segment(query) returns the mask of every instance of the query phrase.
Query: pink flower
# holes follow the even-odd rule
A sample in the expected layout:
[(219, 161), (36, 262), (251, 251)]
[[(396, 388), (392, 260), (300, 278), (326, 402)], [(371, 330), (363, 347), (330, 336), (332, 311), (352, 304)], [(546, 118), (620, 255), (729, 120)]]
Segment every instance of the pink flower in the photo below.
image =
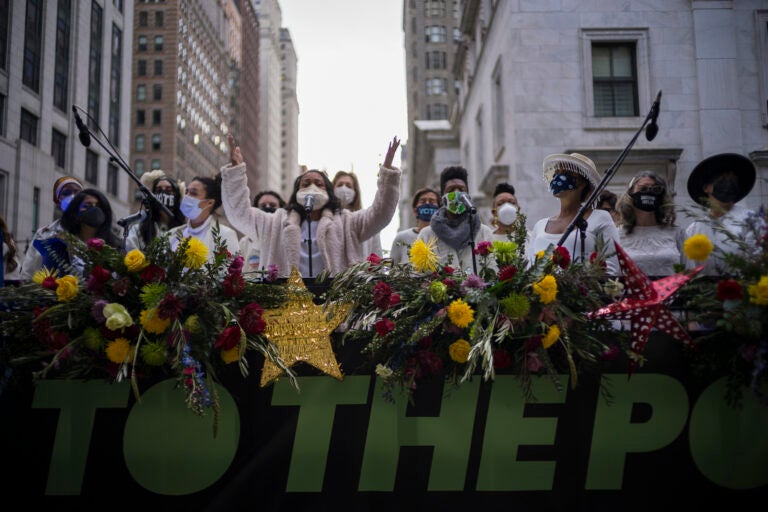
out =
[(376, 322), (375, 327), (378, 335), (383, 337), (394, 329), (394, 323), (387, 318), (381, 318)]
[(243, 267), (244, 261), (243, 256), (239, 255), (232, 260), (229, 266), (229, 273), (241, 273)]
[(88, 248), (96, 251), (100, 251), (103, 249), (104, 245), (104, 240), (99, 238), (92, 238), (88, 240), (86, 244)]
[(474, 250), (474, 254), (482, 256), (488, 256), (492, 251), (492, 243), (486, 240), (482, 240), (484, 241), (479, 242)]
[(373, 253), (372, 253), (365, 259), (372, 265), (377, 265), (381, 263), (381, 259), (377, 254)]

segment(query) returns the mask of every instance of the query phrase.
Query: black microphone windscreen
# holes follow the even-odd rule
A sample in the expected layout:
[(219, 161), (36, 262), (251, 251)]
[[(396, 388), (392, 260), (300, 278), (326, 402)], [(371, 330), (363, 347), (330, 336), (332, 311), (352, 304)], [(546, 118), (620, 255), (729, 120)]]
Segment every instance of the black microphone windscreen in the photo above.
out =
[(651, 141), (655, 138), (658, 133), (659, 129), (658, 125), (654, 122), (653, 122), (646, 127), (645, 135), (647, 140)]
[(81, 130), (79, 134), (79, 139), (81, 143), (85, 148), (89, 147), (91, 143), (91, 139), (90, 134), (87, 130)]

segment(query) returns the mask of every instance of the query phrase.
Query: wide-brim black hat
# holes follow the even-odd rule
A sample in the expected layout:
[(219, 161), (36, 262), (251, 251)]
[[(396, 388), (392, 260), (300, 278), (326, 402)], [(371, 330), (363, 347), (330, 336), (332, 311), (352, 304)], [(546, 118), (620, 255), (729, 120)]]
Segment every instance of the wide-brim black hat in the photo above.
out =
[(739, 201), (746, 197), (752, 189), (756, 180), (756, 169), (752, 161), (742, 155), (734, 153), (724, 153), (711, 156), (701, 161), (693, 170), (688, 178), (687, 187), (689, 195), (695, 202), (704, 205), (704, 201), (707, 197), (703, 190), (704, 186), (714, 181), (718, 175), (728, 172), (733, 172), (737, 178), (739, 189), (739, 194), (735, 202)]

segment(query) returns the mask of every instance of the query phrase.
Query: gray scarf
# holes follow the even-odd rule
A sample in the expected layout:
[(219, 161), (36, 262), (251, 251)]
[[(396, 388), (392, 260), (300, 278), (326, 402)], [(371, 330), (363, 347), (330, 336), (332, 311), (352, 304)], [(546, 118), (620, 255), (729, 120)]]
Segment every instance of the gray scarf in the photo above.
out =
[[(430, 226), (433, 232), (437, 235), (438, 239), (444, 242), (458, 252), (463, 248), (468, 246), (470, 241), (470, 231), (475, 236), (480, 228), (480, 223), (476, 215), (471, 215), (466, 213), (456, 218), (447, 218), (445, 207), (440, 207), (432, 217), (430, 222)], [(470, 222), (472, 222), (472, 231), (470, 228)]]

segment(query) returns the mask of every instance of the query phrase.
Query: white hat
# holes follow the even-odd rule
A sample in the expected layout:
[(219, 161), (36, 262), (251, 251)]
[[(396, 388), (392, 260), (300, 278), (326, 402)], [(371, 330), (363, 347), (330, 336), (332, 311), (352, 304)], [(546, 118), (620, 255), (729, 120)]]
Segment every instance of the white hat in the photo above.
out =
[(588, 181), (591, 185), (593, 189), (600, 183), (601, 177), (597, 170), (593, 161), (589, 158), (583, 155), (575, 153), (569, 154), (553, 154), (544, 158), (543, 165), (543, 176), (545, 183), (549, 184), (557, 171), (569, 171), (577, 174)]

